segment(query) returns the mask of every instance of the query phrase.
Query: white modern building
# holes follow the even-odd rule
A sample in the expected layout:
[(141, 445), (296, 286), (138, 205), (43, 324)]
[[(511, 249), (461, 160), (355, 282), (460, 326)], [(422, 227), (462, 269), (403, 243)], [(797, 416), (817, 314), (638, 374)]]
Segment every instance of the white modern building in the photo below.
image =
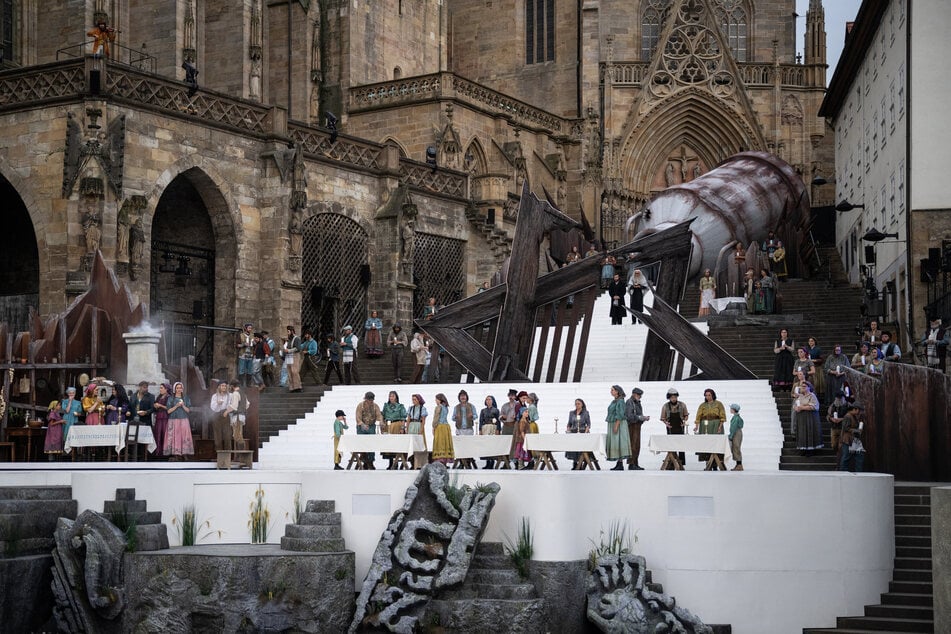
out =
[(882, 317), (886, 323), (898, 323), (904, 347), (924, 330), (926, 310), (948, 319), (951, 306), (948, 293), (951, 289), (951, 195), (943, 187), (942, 171), (951, 139), (951, 129), (943, 123), (951, 93), (945, 64), (951, 49), (945, 34), (951, 25), (951, 4), (938, 0), (865, 0), (846, 36), (846, 44), (819, 112), (835, 130), (835, 186), (837, 207), (836, 242), (851, 281), (873, 287), (883, 301), (880, 307), (870, 302), (870, 314)]

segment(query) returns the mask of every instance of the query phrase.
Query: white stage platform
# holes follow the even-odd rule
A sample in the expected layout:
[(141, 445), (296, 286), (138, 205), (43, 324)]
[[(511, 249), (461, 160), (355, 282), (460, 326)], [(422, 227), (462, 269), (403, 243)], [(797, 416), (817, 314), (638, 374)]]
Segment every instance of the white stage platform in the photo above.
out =
[[(842, 614), (858, 614), (888, 588), (894, 554), (893, 477), (879, 474), (748, 472), (566, 472), (458, 471), (459, 484), (495, 481), (502, 487), (484, 539), (498, 542), (515, 536), (521, 516), (529, 517), (535, 536), (535, 559), (553, 561), (582, 560), (614, 519), (625, 520), (638, 537), (634, 551), (645, 556), (657, 582), (708, 623), (731, 623), (736, 634), (799, 633), (803, 627), (830, 626)], [(163, 471), (0, 471), (0, 486), (71, 485), (80, 509), (102, 510), (104, 500), (113, 499), (117, 488), (135, 487), (137, 499), (147, 500), (149, 510), (161, 510), (173, 544), (179, 541), (170, 519), (187, 504), (195, 504), (199, 519), (211, 522), (205, 543), (248, 543), (248, 507), (260, 485), (274, 520), (268, 542), (278, 543), (293, 512), (294, 494), (299, 491), (302, 499), (333, 499), (342, 515), (342, 528), (347, 547), (356, 553), (356, 581), (362, 582), (373, 551), (391, 513), (402, 505), (406, 488), (417, 472), (237, 471)]]

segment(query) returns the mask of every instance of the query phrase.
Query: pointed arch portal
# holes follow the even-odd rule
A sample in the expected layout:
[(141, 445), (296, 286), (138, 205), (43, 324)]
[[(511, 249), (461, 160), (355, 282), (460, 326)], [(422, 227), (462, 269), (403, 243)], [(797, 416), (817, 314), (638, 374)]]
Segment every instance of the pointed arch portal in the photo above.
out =
[(0, 175), (0, 209), (3, 209), (3, 231), (0, 237), (0, 322), (6, 322), (13, 332), (28, 330), (30, 310), (38, 310), (40, 283), (40, 264), (36, 236), (31, 218), (20, 195), (9, 181)]

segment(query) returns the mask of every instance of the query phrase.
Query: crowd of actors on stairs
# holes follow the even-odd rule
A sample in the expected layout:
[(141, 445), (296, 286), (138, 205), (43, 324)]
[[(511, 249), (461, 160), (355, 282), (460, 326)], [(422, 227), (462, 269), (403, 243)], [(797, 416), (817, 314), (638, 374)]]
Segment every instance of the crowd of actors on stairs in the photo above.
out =
[[(471, 402), (467, 390), (459, 390), (456, 404), (451, 405), (444, 393), (436, 394), (431, 414), (421, 393), (412, 394), (409, 406), (402, 404), (397, 391), (390, 391), (382, 408), (376, 402), (374, 392), (367, 392), (354, 411), (357, 434), (422, 434), (428, 421), (432, 425), (433, 448), (426, 448), (428, 459), (450, 465), (454, 463), (453, 435), (512, 435), (509, 458), (514, 459), (516, 469), (535, 469), (535, 457), (525, 446), (526, 435), (539, 433), (538, 398), (536, 394), (509, 389), (506, 403), (499, 407), (493, 395), (485, 396), (481, 411)], [(606, 414), (607, 431), (605, 445), (607, 459), (616, 462), (612, 470), (624, 470), (625, 462), (630, 470), (640, 470), (641, 428), (652, 417), (644, 415), (641, 399), (644, 391), (636, 386), (626, 401), (623, 387), (616, 385), (611, 388), (612, 399)], [(728, 434), (736, 471), (743, 471), (741, 450), (743, 422), (739, 404), (730, 405), (731, 418), (727, 424), (726, 411), (711, 388), (704, 391), (704, 402), (697, 410), (693, 428), (695, 434)], [(686, 434), (689, 426), (689, 414), (676, 389), (669, 389), (659, 417), (669, 434)], [(565, 433), (590, 433), (591, 415), (584, 401), (578, 398), (568, 415)], [(344, 410), (337, 410), (334, 422), (334, 469), (342, 469), (338, 447), (340, 436), (350, 427)], [(574, 471), (581, 468), (580, 454), (568, 453)], [(374, 469), (374, 454), (365, 454), (363, 468)], [(495, 460), (486, 457), (485, 469), (496, 468)], [(389, 461), (388, 469), (397, 468), (393, 456), (385, 456)]]

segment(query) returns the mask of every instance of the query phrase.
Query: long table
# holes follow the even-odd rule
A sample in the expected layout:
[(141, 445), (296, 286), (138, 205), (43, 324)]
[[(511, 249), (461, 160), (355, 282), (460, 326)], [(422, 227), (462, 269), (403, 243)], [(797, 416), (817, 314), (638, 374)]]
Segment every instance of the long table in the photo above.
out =
[[(126, 446), (126, 432), (129, 424), (121, 423), (117, 425), (72, 425), (64, 442), (64, 453), (70, 453), (73, 448), (106, 446), (115, 448), (116, 453), (120, 453)], [(154, 452), (157, 447), (150, 426), (143, 425), (138, 428), (138, 444), (144, 444), (149, 452)], [(132, 426), (132, 435), (135, 435), (135, 426)]]
[(661, 468), (663, 470), (670, 468), (677, 470), (683, 470), (683, 466), (678, 459), (678, 453), (703, 453), (710, 454), (706, 464), (706, 470), (711, 470), (715, 464), (723, 470), (724, 466), (718, 454), (732, 457), (728, 437), (724, 434), (705, 434), (701, 435), (653, 435), (649, 437), (648, 448), (653, 453), (667, 452)]
[(352, 454), (347, 466), (348, 470), (354, 467), (359, 470), (364, 469), (366, 464), (364, 459), (365, 454), (376, 453), (389, 453), (395, 456), (394, 464), (401, 469), (410, 468), (407, 458), (417, 452), (425, 452), (426, 448), (423, 436), (419, 434), (348, 434), (340, 437), (337, 450), (341, 453), (347, 452)]
[(536, 471), (545, 469), (558, 470), (557, 464), (553, 456), (553, 452), (573, 452), (581, 454), (578, 461), (581, 469), (601, 469), (595, 457), (596, 453), (605, 454), (605, 434), (597, 433), (576, 434), (525, 434), (525, 449), (539, 454), (535, 466)]
[(453, 443), (455, 466), (459, 468), (476, 468), (476, 459), (484, 458), (496, 461), (496, 468), (509, 468), (509, 456), (512, 445), (512, 435), (474, 435), (472, 436), (453, 436)]

